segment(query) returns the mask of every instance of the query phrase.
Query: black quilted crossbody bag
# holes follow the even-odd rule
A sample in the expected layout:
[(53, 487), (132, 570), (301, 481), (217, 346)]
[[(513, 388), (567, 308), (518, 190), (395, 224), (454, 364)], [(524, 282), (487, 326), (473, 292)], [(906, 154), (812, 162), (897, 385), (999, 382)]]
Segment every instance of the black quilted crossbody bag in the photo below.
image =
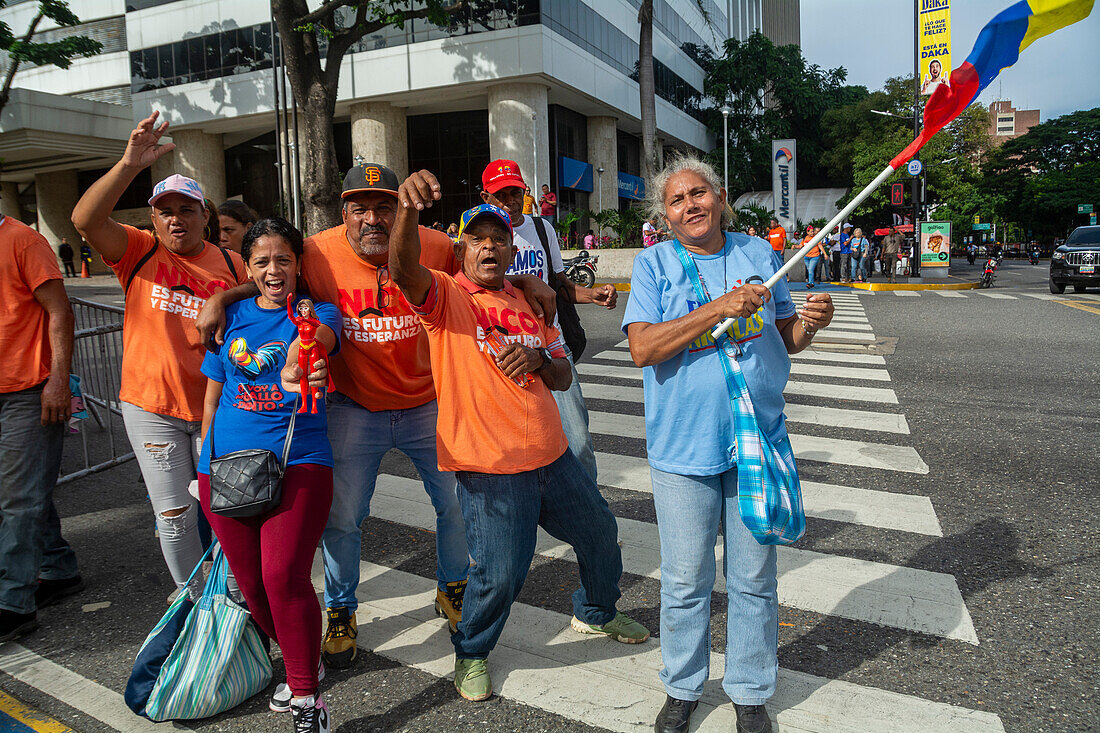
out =
[(213, 419), (209, 431), (210, 449), (210, 509), (212, 513), (223, 516), (239, 518), (261, 515), (275, 508), (282, 502), (282, 481), (289, 455), (296, 418), (298, 399), (296, 399), (283, 447), (281, 459), (272, 451), (264, 449), (250, 449), (235, 451), (215, 459)]

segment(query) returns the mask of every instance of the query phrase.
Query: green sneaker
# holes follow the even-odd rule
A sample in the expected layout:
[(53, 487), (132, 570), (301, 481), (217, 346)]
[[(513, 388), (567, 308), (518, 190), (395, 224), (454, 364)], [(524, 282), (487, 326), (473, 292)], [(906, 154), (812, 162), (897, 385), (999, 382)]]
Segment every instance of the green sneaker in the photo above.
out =
[(617, 612), (616, 617), (604, 625), (591, 625), (585, 623), (574, 616), (571, 621), (571, 628), (579, 633), (586, 634), (607, 636), (616, 641), (628, 644), (638, 644), (646, 641), (650, 636), (650, 632), (645, 627), (621, 612)]
[(457, 691), (464, 698), (471, 701), (483, 701), (492, 696), (492, 684), (485, 659), (461, 659), (456, 657), (454, 684)]

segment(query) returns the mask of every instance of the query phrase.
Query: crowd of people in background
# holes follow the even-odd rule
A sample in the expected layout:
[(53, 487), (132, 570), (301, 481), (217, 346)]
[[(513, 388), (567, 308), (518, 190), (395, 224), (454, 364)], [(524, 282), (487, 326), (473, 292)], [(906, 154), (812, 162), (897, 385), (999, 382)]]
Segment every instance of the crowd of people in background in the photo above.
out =
[[(811, 290), (824, 281), (844, 284), (870, 282), (875, 272), (880, 273), (889, 282), (895, 282), (901, 259), (909, 255), (906, 239), (896, 226), (889, 227), (885, 235), (875, 238), (866, 237), (862, 229), (845, 222), (832, 233), (824, 237), (805, 255), (804, 262), (806, 287)], [(819, 231), (814, 225), (807, 225), (800, 236), (796, 233), (792, 236), (772, 217), (765, 238), (771, 246), (777, 265), (781, 266), (784, 260), (784, 250), (788, 248), (798, 250), (808, 246)], [(748, 236), (757, 237), (756, 227), (749, 225), (745, 231)]]

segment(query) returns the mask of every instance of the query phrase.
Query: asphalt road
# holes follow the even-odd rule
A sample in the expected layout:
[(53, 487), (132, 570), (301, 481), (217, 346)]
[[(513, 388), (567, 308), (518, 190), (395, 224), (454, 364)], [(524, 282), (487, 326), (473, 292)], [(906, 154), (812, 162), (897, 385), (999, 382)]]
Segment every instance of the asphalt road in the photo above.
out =
[[(781, 605), (780, 666), (787, 670), (994, 714), (1009, 731), (1099, 731), (1096, 683), (1100, 622), (1096, 608), (1100, 532), (1093, 503), (1098, 492), (1096, 444), (1100, 423), (1100, 297), (1069, 294), (1045, 300), (1047, 267), (1008, 260), (991, 295), (964, 290), (958, 298), (925, 292), (910, 297), (884, 293), (857, 296), (877, 341), (869, 352), (882, 354), (898, 404), (849, 403), (846, 407), (904, 416), (910, 433), (882, 441), (913, 448), (927, 466), (927, 473), (894, 471), (832, 460), (799, 462), (803, 480), (929, 498), (943, 536), (812, 516), (799, 548), (829, 558), (847, 558), (950, 576), (956, 583), (979, 643), (837, 615), (785, 602)], [(65, 534), (79, 554), (88, 590), (41, 613), (42, 628), (19, 643), (36, 654), (114, 693), (123, 691), (136, 650), (162, 612), (171, 582), (160, 555), (140, 474), (133, 462), (60, 488), (56, 498)], [(353, 670), (330, 672), (323, 688), (338, 731), (598, 731), (582, 714), (518, 694), (475, 705), (458, 700), (449, 680), (397, 660), (401, 654), (364, 652)], [(434, 535), (399, 521), (371, 517), (365, 523), (363, 560), (423, 579), (427, 590), (434, 574)], [(0, 688), (81, 732), (117, 730), (86, 713), (86, 698), (58, 692), (47, 679), (33, 686), (0, 672)], [(567, 614), (577, 568), (566, 560), (537, 557), (520, 601), (528, 607)], [(276, 722), (261, 695), (226, 714), (185, 726), (198, 731), (290, 730), (289, 719)], [(596, 366), (621, 340), (621, 308), (614, 312), (581, 307), (590, 340), (585, 361)], [(628, 571), (621, 608), (657, 630), (659, 582)], [(654, 522), (652, 501), (635, 491), (605, 485), (604, 492), (620, 521)], [(638, 382), (598, 375), (584, 378), (591, 411), (641, 416), (641, 407), (603, 398), (600, 386), (638, 386)], [(644, 456), (644, 443), (634, 437), (596, 434), (596, 450), (611, 455)], [(799, 432), (815, 439), (868, 439), (866, 432), (825, 425), (798, 426)], [(72, 292), (103, 301), (119, 295), (107, 280), (81, 283)], [(712, 615), (713, 649), (724, 649), (725, 607), (716, 594)], [(404, 456), (391, 455), (382, 470), (397, 476), (416, 476)], [(790, 401), (811, 408), (835, 405), (829, 397), (803, 396)], [(611, 708), (621, 703), (603, 688), (592, 688), (591, 697)], [(856, 384), (853, 379), (801, 378), (830, 386)]]

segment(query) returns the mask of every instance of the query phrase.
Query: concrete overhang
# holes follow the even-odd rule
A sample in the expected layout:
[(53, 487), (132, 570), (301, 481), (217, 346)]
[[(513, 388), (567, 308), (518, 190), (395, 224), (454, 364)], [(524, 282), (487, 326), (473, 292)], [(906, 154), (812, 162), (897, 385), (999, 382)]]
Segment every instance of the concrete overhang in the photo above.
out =
[(130, 107), (18, 88), (11, 90), (11, 97), (0, 114), (0, 179), (7, 181), (31, 181), (35, 174), (60, 170), (94, 169), (113, 165), (121, 156), (134, 125)]

